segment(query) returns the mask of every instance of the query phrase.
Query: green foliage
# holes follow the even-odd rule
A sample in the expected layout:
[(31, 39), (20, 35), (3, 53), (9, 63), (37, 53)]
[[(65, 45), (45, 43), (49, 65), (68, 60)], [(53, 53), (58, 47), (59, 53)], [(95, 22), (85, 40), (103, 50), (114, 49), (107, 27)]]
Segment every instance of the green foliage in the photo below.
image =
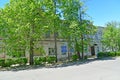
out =
[(27, 65), (25, 64), (29, 61), (28, 60), (27, 58), (21, 58), (22, 64), (23, 65)]
[(12, 59), (7, 59), (6, 58), (4, 67), (9, 67), (14, 64), (14, 60)]
[(46, 56), (48, 57), (34, 57), (34, 65), (39, 65), (47, 63), (46, 62), (50, 63), (54, 63), (56, 59), (56, 57)]
[(85, 57), (84, 55), (84, 59), (88, 59), (88, 58), (87, 54)]
[(9, 66), (17, 64), (22, 65), (26, 65), (27, 61), (27, 58), (13, 58), (11, 59), (0, 59), (0, 66), (5, 67), (11, 67)]
[(116, 56), (116, 52), (110, 52), (105, 54), (109, 57), (115, 57)]
[(55, 63), (56, 57), (47, 56), (46, 58), (46, 62), (51, 63)]
[(10, 67), (13, 63), (14, 65), (14, 60), (12, 59), (0, 59), (0, 66), (5, 67)]
[(38, 65), (42, 64), (42, 60), (41, 62), (40, 57), (34, 57), (34, 65)]
[(99, 52), (97, 55), (98, 58), (101, 58), (106, 56), (105, 52)]
[(99, 52), (97, 55), (98, 58), (109, 57), (111, 57), (120, 56), (120, 53), (118, 52)]
[(3, 67), (4, 67), (5, 63), (5, 59), (0, 59), (0, 66)]
[(116, 52), (116, 56), (120, 56), (120, 52)]
[(39, 60), (44, 63), (46, 62), (46, 57), (39, 57)]
[(28, 63), (27, 58), (16, 58), (15, 60), (14, 58), (15, 64), (23, 65), (26, 65), (27, 61)]
[(62, 37), (63, 37), (68, 40), (69, 47), (70, 46), (74, 44), (75, 50), (75, 52), (84, 52), (84, 46), (88, 45), (90, 42), (90, 38), (84, 36), (87, 36), (93, 34), (95, 31), (95, 26), (93, 26), (92, 22), (90, 20), (86, 20), (82, 18), (82, 16), (86, 16), (84, 4), (81, 0), (65, 0), (63, 1), (64, 7), (62, 9), (64, 13), (63, 16), (64, 17), (66, 21), (63, 22), (62, 27), (63, 25), (62, 30), (62, 34), (61, 32)]
[[(4, 41), (6, 53), (13, 56), (17, 56), (20, 57), (22, 53), (23, 53), (27, 50), (29, 51), (30, 57), (30, 63), (33, 62), (33, 56), (34, 50), (32, 49), (40, 49), (38, 48), (42, 45), (39, 44), (38, 46), (38, 44), (40, 40), (44, 40), (44, 36), (43, 35), (48, 31), (52, 32), (51, 33), (56, 35), (56, 33), (60, 34), (61, 36), (60, 38), (68, 39), (67, 40), (70, 46), (71, 45), (75, 44), (76, 51), (82, 51), (82, 49), (84, 49), (82, 45), (86, 45), (90, 42), (88, 38), (84, 39), (83, 39), (84, 35), (90, 35), (93, 31), (94, 33), (94, 26), (93, 26), (91, 21), (83, 19), (82, 20), (82, 16), (86, 17), (86, 9), (84, 9), (84, 3), (80, 0), (43, 0), (45, 1), (39, 0), (10, 0), (10, 3), (3, 8), (0, 12), (0, 28), (2, 35), (1, 35)], [(39, 59), (43, 62), (46, 62), (46, 58), (41, 58)], [(56, 37), (57, 36), (54, 36), (55, 44), (57, 40)], [(51, 58), (48, 58), (48, 62), (52, 63), (51, 62)], [(57, 47), (55, 47), (55, 54), (57, 51)], [(18, 60), (19, 63), (22, 64), (21, 61), (23, 60)], [(83, 44), (81, 40), (84, 40), (84, 43), (86, 44)], [(62, 19), (60, 18), (64, 18), (64, 20)], [(35, 61), (37, 60), (36, 58)]]
[(72, 56), (72, 61), (77, 61), (79, 57), (78, 56), (77, 54), (73, 55)]
[(120, 35), (120, 27), (119, 22), (113, 21), (111, 22), (109, 22), (107, 23), (105, 28), (104, 29), (102, 37), (102, 40), (104, 51), (109, 51), (107, 50), (112, 51), (116, 51), (116, 52), (120, 50), (120, 37), (119, 39)]

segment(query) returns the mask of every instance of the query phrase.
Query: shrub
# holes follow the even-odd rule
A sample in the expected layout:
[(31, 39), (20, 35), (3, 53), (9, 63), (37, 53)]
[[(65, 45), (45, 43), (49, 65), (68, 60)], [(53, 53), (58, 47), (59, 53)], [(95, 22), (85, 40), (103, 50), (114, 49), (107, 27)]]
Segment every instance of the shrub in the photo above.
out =
[(21, 65), (26, 65), (27, 61), (27, 58), (21, 58)]
[(54, 63), (56, 59), (56, 57), (52, 57), (48, 56), (47, 58), (46, 56), (46, 62), (50, 63)]
[(27, 61), (27, 58), (18, 58), (14, 60), (15, 62), (15, 64), (26, 65)]
[(39, 60), (44, 63), (45, 61), (46, 63), (46, 57), (39, 57)]
[(99, 52), (97, 55), (98, 58), (109, 57), (114, 57), (118, 54), (115, 52)]
[(34, 65), (40, 65), (45, 63), (46, 62), (50, 63), (54, 63), (56, 59), (55, 57), (48, 56), (46, 57), (34, 57)]
[(72, 55), (72, 59), (73, 61), (77, 61), (78, 57), (78, 55), (76, 54), (74, 55)]
[(35, 57), (34, 60), (34, 65), (40, 65), (41, 63), (40, 57)]
[(0, 59), (0, 66), (3, 67), (4, 67), (5, 63), (5, 59)]
[(107, 52), (107, 57), (115, 57), (116, 55), (116, 53), (114, 52), (109, 52), (108, 54)]
[(120, 56), (120, 52), (116, 52), (116, 56)]
[(21, 58), (17, 58), (16, 60), (16, 64), (22, 65), (23, 62)]
[(12, 59), (7, 59), (6, 58), (4, 67), (9, 67), (14, 64), (14, 60)]
[(27, 58), (14, 58), (16, 59), (13, 58), (11, 59), (0, 59), (0, 66), (5, 67), (9, 67), (14, 64), (25, 65), (26, 65), (27, 61)]
[(89, 57), (86, 55), (85, 54), (84, 59), (87, 59)]
[(102, 58), (106, 56), (105, 52), (99, 52), (97, 55), (98, 58)]
[(21, 58), (22, 60), (22, 64), (25, 65), (26, 65), (27, 61), (28, 62), (27, 58)]
[(0, 66), (5, 67), (9, 67), (14, 64), (15, 64), (15, 63), (14, 59), (1, 59), (0, 62)]

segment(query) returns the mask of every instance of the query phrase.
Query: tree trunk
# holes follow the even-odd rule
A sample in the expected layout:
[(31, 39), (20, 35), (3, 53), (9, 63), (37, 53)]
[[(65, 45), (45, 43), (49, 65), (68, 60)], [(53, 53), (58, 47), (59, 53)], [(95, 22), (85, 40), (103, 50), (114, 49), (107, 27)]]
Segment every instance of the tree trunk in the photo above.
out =
[(33, 65), (34, 61), (33, 60), (33, 54), (34, 50), (33, 52), (34, 46), (33, 48), (34, 44), (34, 41), (32, 37), (30, 40), (30, 65)]
[(68, 61), (70, 61), (70, 52), (68, 52)]
[(84, 59), (84, 46), (83, 35), (81, 35), (81, 41), (82, 47), (81, 45), (82, 49), (82, 59)]
[(78, 50), (77, 53), (79, 60), (81, 59), (80, 52)]
[[(84, 41), (83, 35), (83, 31), (81, 34), (81, 42), (82, 46), (81, 44), (82, 52), (81, 50), (82, 54), (82, 59), (84, 59), (84, 44), (83, 39)], [(82, 9), (80, 5), (79, 7), (79, 17), (80, 25), (82, 25), (82, 13), (81, 9)]]
[(57, 58), (57, 43), (56, 32), (54, 32), (54, 36), (55, 46), (55, 50), (56, 62), (58, 61)]
[[(58, 60), (57, 59), (57, 36), (55, 35), (57, 35), (55, 22), (57, 21), (54, 19), (54, 36), (55, 46), (55, 50), (56, 62), (56, 64)], [(54, 8), (54, 15), (56, 15), (56, 0), (53, 0), (54, 6), (53, 4)]]
[(33, 56), (34, 52), (34, 40), (33, 36), (34, 32), (34, 25), (31, 26), (30, 35), (30, 65), (33, 65), (34, 63), (34, 58), (33, 60), (34, 54)]
[(79, 60), (81, 59), (79, 50), (78, 46), (79, 47), (77, 39), (75, 37), (76, 49)]

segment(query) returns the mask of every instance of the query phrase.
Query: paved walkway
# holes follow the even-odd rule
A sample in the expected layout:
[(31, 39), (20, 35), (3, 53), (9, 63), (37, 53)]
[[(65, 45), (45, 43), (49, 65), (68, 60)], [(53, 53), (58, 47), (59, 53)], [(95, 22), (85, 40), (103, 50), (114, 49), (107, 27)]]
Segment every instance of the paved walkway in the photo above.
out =
[(120, 58), (116, 58), (116, 59), (98, 60), (84, 64), (73, 65), (65, 67), (52, 68), (48, 68), (36, 69), (30, 70), (14, 71), (0, 71), (0, 80), (120, 80)]

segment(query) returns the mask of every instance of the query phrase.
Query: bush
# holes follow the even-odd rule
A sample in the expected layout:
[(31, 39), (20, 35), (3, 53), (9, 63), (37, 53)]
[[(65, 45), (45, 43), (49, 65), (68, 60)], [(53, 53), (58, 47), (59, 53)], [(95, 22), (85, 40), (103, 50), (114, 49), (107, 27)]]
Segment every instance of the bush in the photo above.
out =
[(77, 61), (78, 59), (78, 55), (74, 54), (76, 55), (72, 55), (72, 59), (73, 61)]
[(46, 57), (34, 57), (34, 65), (38, 65), (43, 64), (46, 62)]
[(54, 63), (56, 59), (57, 58), (48, 56), (46, 57), (34, 57), (34, 65), (40, 65), (45, 63), (46, 62), (50, 63)]
[(88, 59), (88, 56), (86, 55), (85, 54), (84, 59)]
[(5, 67), (9, 67), (15, 63), (13, 59), (0, 59), (0, 66)]
[(3, 67), (4, 67), (5, 63), (5, 59), (0, 59), (0, 66)]
[(48, 56), (47, 58), (46, 56), (46, 62), (50, 63), (54, 63), (56, 59), (56, 57), (52, 57)]
[(16, 58), (14, 61), (16, 62), (13, 64), (21, 64), (21, 59), (20, 58)]
[(18, 58), (14, 60), (16, 62), (14, 64), (26, 65), (27, 61), (27, 58)]
[(22, 64), (20, 65), (26, 65), (27, 61), (27, 58), (21, 58), (21, 59)]
[(109, 57), (113, 57), (117, 56), (117, 53), (115, 52), (99, 52), (97, 55), (98, 58)]
[(120, 52), (116, 52), (116, 56), (120, 56)]
[(99, 52), (97, 55), (98, 58), (102, 58), (106, 56), (105, 52)]
[(109, 52), (108, 54), (107, 52), (107, 57), (115, 57), (116, 55), (116, 53), (114, 52)]
[(6, 58), (4, 67), (9, 67), (14, 64), (14, 60), (12, 59), (7, 59)]
[(42, 63), (46, 62), (46, 57), (39, 57), (39, 59)]
[(35, 57), (34, 60), (34, 65), (40, 65), (41, 63), (40, 57)]
[(25, 65), (26, 65), (27, 61), (27, 58), (17, 58), (13, 59), (0, 59), (0, 66), (5, 67), (9, 67), (14, 64)]

